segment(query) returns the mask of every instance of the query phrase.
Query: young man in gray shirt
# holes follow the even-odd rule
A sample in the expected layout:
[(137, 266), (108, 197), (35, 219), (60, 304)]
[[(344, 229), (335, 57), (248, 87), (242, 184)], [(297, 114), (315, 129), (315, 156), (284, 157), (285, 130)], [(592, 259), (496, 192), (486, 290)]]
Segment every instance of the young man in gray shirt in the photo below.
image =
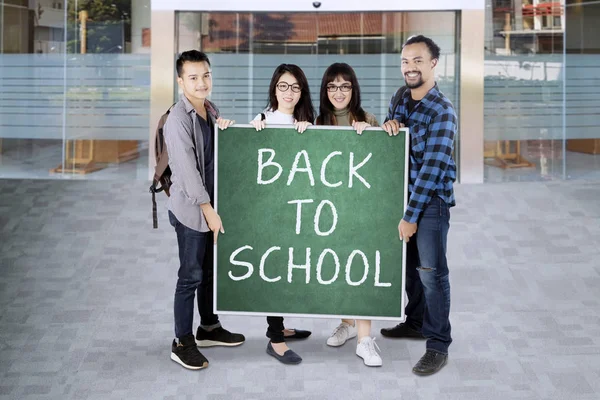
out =
[[(213, 208), (214, 188), (214, 125), (224, 130), (235, 122), (219, 117), (217, 108), (207, 99), (212, 89), (212, 75), (210, 63), (207, 55), (195, 49), (181, 54), (176, 63), (179, 86), (184, 94), (171, 111), (165, 125), (165, 140), (169, 156), (172, 183), (168, 205), (170, 222), (177, 234), (180, 264), (174, 302), (175, 338), (172, 343), (171, 359), (186, 368), (196, 370), (208, 367), (208, 361), (196, 347), (221, 346), (238, 346), (246, 340), (243, 335), (230, 332), (221, 327), (218, 316), (213, 312), (213, 244), (217, 243), (218, 233), (224, 233), (221, 218)], [(195, 338), (193, 332), (194, 299), (195, 295), (201, 319)]]

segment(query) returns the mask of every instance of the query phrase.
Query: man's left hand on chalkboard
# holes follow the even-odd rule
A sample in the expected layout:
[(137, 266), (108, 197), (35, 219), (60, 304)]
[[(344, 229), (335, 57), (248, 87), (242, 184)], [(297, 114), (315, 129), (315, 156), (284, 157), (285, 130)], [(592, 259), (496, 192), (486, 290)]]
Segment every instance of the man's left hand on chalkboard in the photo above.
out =
[(301, 122), (295, 121), (294, 124), (295, 129), (300, 133), (302, 133), (306, 130), (308, 126), (312, 125), (313, 124), (307, 121), (299, 121)]
[(391, 119), (383, 124), (381, 127), (383, 130), (387, 132), (389, 136), (397, 136), (398, 134), (400, 129), (404, 127), (404, 124), (400, 122), (395, 119)]
[(416, 233), (417, 229), (417, 224), (415, 223), (410, 223), (402, 219), (399, 224), (398, 227), (399, 234), (399, 238), (407, 243), (408, 243), (411, 237)]
[(225, 119), (221, 117), (219, 117), (216, 121), (220, 129), (223, 130), (227, 129), (230, 126), (236, 123), (235, 122), (234, 120)]

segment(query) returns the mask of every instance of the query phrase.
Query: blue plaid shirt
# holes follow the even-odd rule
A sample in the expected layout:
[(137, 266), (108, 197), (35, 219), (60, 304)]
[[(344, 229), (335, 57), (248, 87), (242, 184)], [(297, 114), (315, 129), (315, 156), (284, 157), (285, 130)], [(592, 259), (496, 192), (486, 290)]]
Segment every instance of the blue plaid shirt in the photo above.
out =
[[(437, 195), (450, 206), (455, 206), (453, 183), (456, 179), (456, 167), (452, 157), (453, 153), (454, 139), (457, 132), (457, 118), (452, 103), (440, 92), (437, 83), (414, 108), (409, 115), (408, 110), (408, 99), (410, 95), (410, 90), (400, 88), (391, 99), (386, 121), (393, 118), (402, 123), (410, 130), (410, 147), (409, 198), (407, 209), (403, 219), (410, 223), (416, 223), (433, 196)], [(396, 109), (392, 110), (393, 105), (398, 103)], [(403, 98), (398, 102), (399, 95)]]

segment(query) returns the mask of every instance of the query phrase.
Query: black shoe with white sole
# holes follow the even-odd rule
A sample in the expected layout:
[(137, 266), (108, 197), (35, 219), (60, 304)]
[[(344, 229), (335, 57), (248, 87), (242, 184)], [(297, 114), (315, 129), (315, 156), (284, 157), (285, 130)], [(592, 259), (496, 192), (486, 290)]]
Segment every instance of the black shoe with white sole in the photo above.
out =
[(180, 338), (179, 342), (173, 340), (172, 344), (171, 359), (185, 368), (192, 370), (197, 370), (205, 368), (208, 366), (208, 361), (197, 348), (193, 335), (190, 335)]
[(201, 327), (198, 327), (196, 338), (196, 344), (200, 347), (225, 346), (231, 347), (241, 345), (245, 340), (244, 334), (232, 333), (219, 326), (210, 331), (205, 330)]

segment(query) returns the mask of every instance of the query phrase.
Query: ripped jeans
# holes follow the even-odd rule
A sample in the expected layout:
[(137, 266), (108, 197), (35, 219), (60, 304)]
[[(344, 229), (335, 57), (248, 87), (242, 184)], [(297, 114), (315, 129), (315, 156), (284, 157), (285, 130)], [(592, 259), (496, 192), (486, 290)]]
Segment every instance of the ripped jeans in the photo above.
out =
[(446, 256), (447, 234), (448, 236), (450, 214), (448, 205), (435, 195), (419, 217), (417, 231), (407, 244), (406, 265), (406, 290), (409, 301), (405, 309), (406, 317), (406, 323), (413, 328), (420, 331), (427, 339), (426, 348), (447, 354), (449, 346), (452, 341), (449, 317), (450, 307), (450, 293), (449, 272)]

